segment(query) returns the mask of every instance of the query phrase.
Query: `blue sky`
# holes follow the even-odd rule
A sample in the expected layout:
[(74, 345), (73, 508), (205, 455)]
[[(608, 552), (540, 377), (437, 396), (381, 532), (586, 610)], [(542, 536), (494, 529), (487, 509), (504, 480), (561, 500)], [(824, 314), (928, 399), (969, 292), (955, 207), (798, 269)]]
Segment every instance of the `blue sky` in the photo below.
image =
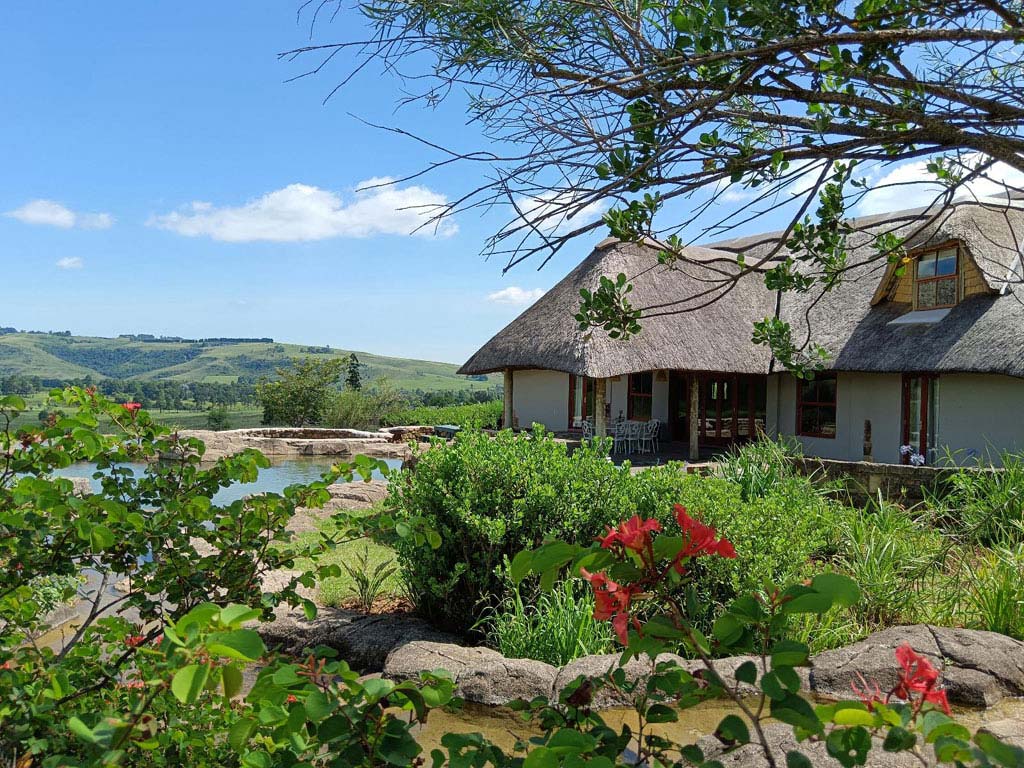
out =
[[(0, 102), (6, 106), (0, 129), (0, 257), (6, 286), (0, 325), (104, 335), (126, 332), (212, 336), (262, 336), (405, 356), (460, 362), (521, 310), (531, 291), (552, 286), (588, 249), (584, 241), (539, 272), (527, 264), (502, 277), (501, 263), (480, 257), (482, 243), (500, 220), (461, 215), (438, 237), (408, 236), (415, 223), (395, 206), (449, 199), (464, 188), (473, 169), (465, 167), (400, 186), (397, 199), (353, 191), (364, 180), (414, 173), (430, 158), (415, 142), (365, 126), (351, 116), (405, 126), (437, 137), (470, 130), (456, 102), (437, 110), (395, 110), (401, 84), (370, 71), (322, 106), (334, 75), (284, 83), (309, 64), (278, 62), (275, 53), (309, 42), (308, 21), (296, 23), (297, 0), (163, 3), (109, 2), (99, 5), (60, 1), (7, 6), (0, 30)], [(317, 40), (338, 39), (359, 20), (351, 15), (326, 28)]]
[[(529, 262), (502, 276), (502, 263), (480, 257), (485, 238), (504, 222), (503, 216), (459, 215), (435, 236), (410, 236), (417, 215), (401, 208), (450, 200), (474, 185), (480, 167), (455, 166), (410, 183), (356, 192), (361, 182), (416, 173), (432, 158), (419, 143), (366, 126), (352, 115), (477, 149), (484, 144), (457, 99), (434, 110), (394, 107), (403, 94), (399, 81), (370, 68), (324, 105), (323, 99), (345, 69), (344, 62), (318, 77), (285, 83), (312, 62), (279, 62), (276, 53), (309, 43), (308, 15), (296, 22), (299, 0), (152, 3), (111, 0), (100, 4), (55, 0), (6, 5), (0, 32), (0, 105), (0, 261), (5, 286), (0, 325), (101, 335), (135, 332), (190, 336), (257, 336), (459, 363), (586, 254), (596, 238), (567, 247), (539, 273)], [(881, 189), (856, 214), (906, 207), (929, 200), (929, 190)], [(360, 36), (361, 18), (347, 11), (333, 24), (320, 27), (313, 43)], [(924, 160), (876, 172), (875, 182), (916, 180), (927, 175)], [(769, 229), (778, 222), (762, 219), (746, 230)], [(728, 201), (741, 205), (745, 194), (729, 190)]]

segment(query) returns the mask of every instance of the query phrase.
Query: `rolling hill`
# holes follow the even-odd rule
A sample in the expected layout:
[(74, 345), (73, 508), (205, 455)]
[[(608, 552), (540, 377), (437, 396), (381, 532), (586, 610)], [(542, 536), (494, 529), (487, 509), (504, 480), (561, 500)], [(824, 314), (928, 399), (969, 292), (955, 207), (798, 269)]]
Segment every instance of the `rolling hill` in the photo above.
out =
[[(287, 364), (291, 358), (310, 356), (321, 358), (347, 356), (350, 351), (265, 341), (226, 342), (222, 341), (176, 341), (74, 336), (44, 333), (0, 333), (0, 376), (16, 374), (52, 379), (103, 378), (216, 382), (232, 382), (242, 377), (272, 376), (275, 368)], [(454, 364), (382, 356), (356, 351), (359, 361), (364, 364), (363, 377), (366, 382), (385, 376), (392, 385), (401, 389), (431, 391), (487, 388), (496, 382), (459, 376)]]

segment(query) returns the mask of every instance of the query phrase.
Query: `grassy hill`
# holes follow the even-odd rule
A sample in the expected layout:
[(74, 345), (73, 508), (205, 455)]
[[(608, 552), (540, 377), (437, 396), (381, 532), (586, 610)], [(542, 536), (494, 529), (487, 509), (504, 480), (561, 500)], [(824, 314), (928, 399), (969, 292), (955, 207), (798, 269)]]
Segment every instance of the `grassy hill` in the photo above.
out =
[[(127, 379), (232, 382), (241, 377), (272, 376), (275, 368), (287, 364), (291, 358), (310, 356), (321, 358), (347, 356), (349, 351), (270, 342), (223, 343), (213, 342), (138, 341), (127, 338), (68, 336), (34, 333), (9, 333), (0, 335), (0, 376), (18, 374), (65, 380), (87, 377)], [(479, 381), (456, 375), (457, 366), (453, 364), (382, 356), (356, 351), (358, 358), (365, 365), (363, 377), (366, 382), (385, 376), (393, 386), (406, 390), (481, 389), (491, 386), (495, 380)]]

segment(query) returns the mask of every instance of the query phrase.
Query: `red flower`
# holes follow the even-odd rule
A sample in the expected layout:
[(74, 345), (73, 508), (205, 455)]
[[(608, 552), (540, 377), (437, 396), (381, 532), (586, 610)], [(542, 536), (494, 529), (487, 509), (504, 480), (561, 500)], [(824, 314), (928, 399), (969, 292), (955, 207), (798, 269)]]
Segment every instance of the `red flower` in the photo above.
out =
[(684, 573), (682, 561), (684, 558), (697, 557), (703, 555), (716, 555), (726, 558), (735, 558), (737, 554), (732, 543), (723, 537), (718, 540), (716, 528), (706, 525), (688, 515), (685, 507), (676, 503), (674, 508), (676, 520), (684, 535), (685, 543), (683, 547), (676, 556), (673, 566), (678, 573)]
[(126, 409), (129, 413), (132, 419), (134, 419), (139, 410), (143, 407), (139, 402), (127, 402), (122, 404), (122, 407)]
[(9, 659), (0, 664), (0, 670), (8, 671), (15, 670), (15, 665), (13, 660)]
[[(581, 568), (581, 573), (590, 583), (594, 591), (595, 603), (593, 618), (598, 621), (610, 620), (617, 637), (623, 645), (628, 644), (628, 628), (631, 618), (629, 611), (632, 596), (638, 590), (633, 585), (623, 587), (611, 580), (603, 573), (590, 574), (586, 569)], [(633, 626), (639, 631), (640, 627), (639, 622), (632, 617)]]
[(885, 703), (886, 700), (877, 682), (873, 682), (874, 690), (872, 691), (866, 679), (858, 671), (857, 675), (863, 688), (858, 688), (856, 684), (851, 681), (851, 688), (854, 692), (868, 708), (868, 710), (873, 710), (876, 703)]
[(136, 648), (140, 646), (145, 643), (146, 639), (144, 635), (140, 635), (130, 635), (125, 638), (125, 644), (130, 648)]
[(295, 703), (299, 700), (298, 699), (295, 695), (291, 694), (289, 694), (286, 698), (286, 703), (289, 704)]
[(906, 700), (911, 699), (914, 692), (920, 694), (925, 701), (939, 706), (946, 714), (950, 714), (950, 708), (945, 691), (935, 689), (939, 676), (938, 672), (926, 657), (915, 652), (909, 643), (904, 643), (895, 650), (896, 657), (903, 670), (900, 676), (899, 681), (893, 691), (894, 695)]
[(635, 514), (630, 520), (622, 523), (615, 529), (609, 528), (607, 534), (600, 541), (602, 547), (609, 550), (618, 544), (639, 554), (646, 552), (651, 544), (651, 533), (660, 531), (661, 527), (657, 520), (653, 519), (643, 520)]

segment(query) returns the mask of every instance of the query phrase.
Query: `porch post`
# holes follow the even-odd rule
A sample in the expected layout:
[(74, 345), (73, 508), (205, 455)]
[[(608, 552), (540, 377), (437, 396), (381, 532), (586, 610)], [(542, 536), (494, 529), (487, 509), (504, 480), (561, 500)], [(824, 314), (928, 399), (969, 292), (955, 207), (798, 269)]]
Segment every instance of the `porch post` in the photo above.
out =
[(696, 374), (691, 374), (689, 378), (690, 390), (688, 419), (689, 429), (689, 461), (695, 461), (699, 460), (699, 379)]
[(595, 437), (606, 437), (607, 431), (605, 409), (606, 387), (607, 379), (603, 378), (595, 378), (594, 389), (595, 408), (594, 412), (595, 424)]
[(514, 426), (513, 421), (514, 417), (513, 398), (513, 372), (511, 368), (507, 368), (503, 370), (504, 378), (503, 409), (503, 428), (511, 430)]

